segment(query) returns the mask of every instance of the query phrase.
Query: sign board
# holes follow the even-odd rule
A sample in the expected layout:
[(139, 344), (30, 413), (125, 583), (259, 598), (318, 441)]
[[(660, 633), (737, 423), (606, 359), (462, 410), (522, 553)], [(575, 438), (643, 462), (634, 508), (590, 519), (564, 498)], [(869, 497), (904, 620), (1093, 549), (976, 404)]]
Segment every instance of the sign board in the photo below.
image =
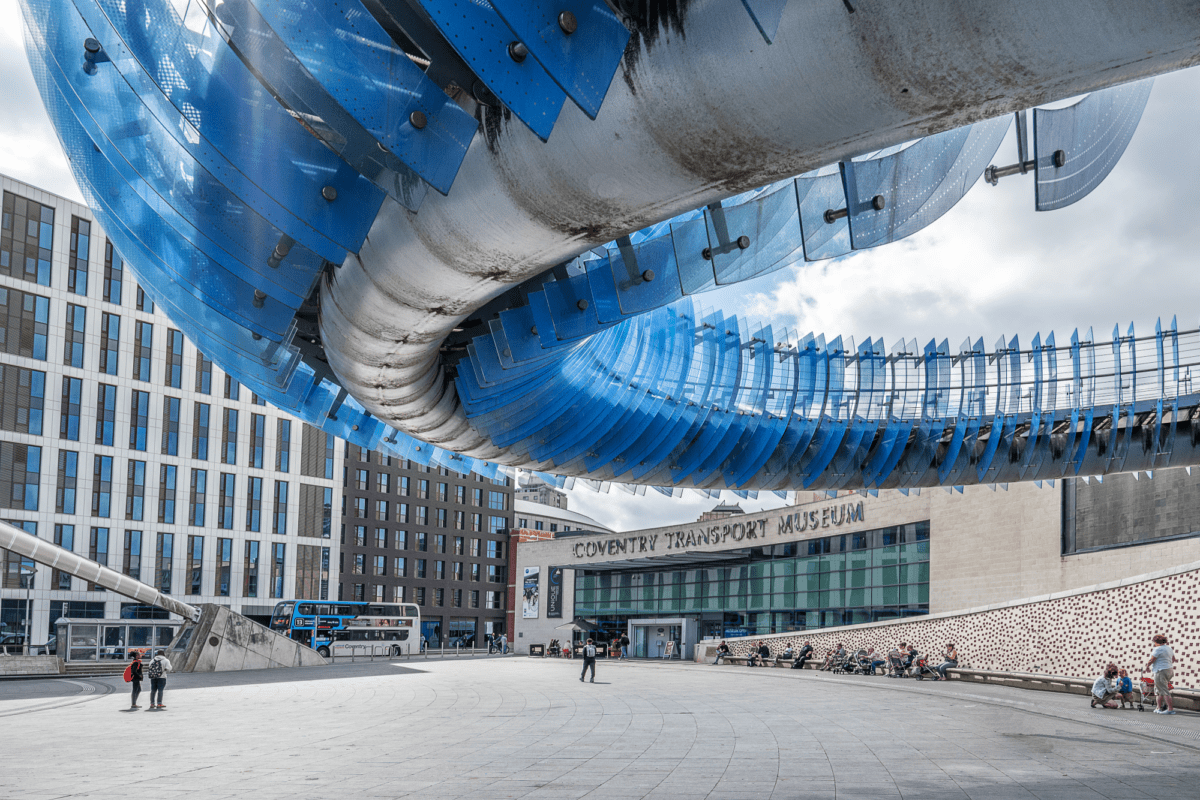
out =
[(665, 647), (664, 658), (671, 658), (674, 650), (675, 642), (674, 640), (668, 640)]
[(539, 592), (540, 566), (524, 567), (522, 610), (522, 619), (533, 619), (539, 617)]
[(549, 568), (547, 618), (563, 618), (563, 589), (562, 584), (563, 570), (560, 566)]

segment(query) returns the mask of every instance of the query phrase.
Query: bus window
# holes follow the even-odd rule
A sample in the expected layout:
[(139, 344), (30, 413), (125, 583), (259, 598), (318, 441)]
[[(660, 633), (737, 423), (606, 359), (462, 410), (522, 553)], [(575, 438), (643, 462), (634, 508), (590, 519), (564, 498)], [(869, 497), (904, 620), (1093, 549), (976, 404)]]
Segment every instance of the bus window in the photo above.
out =
[(297, 609), (297, 614), (307, 616), (312, 616), (315, 612), (313, 603), (300, 603)]

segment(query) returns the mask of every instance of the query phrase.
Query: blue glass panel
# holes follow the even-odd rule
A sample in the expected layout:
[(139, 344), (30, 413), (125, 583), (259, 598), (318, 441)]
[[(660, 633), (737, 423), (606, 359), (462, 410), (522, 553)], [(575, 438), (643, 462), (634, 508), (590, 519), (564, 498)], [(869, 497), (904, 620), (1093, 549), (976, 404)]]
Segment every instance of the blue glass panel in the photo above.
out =
[[(632, 275), (618, 248), (609, 245), (607, 258), (591, 262), (588, 267), (588, 279), (597, 302), (597, 316), (603, 321), (611, 321), (622, 315), (637, 314), (675, 301), (684, 296), (677, 264), (673, 237), (668, 233), (662, 236), (631, 245), (635, 262)], [(600, 291), (607, 299), (600, 303)]]
[(477, 2), (446, 3), (441, 0), (418, 0), (431, 19), (457, 53), (509, 109), (544, 141), (548, 139), (566, 98), (565, 94), (534, 55), (527, 56), (519, 63), (509, 55), (509, 45), (521, 39), (501, 18), (492, 6), (484, 0)]
[[(424, 73), (391, 39), (360, 3), (319, 3), (306, 0), (254, 0), (254, 6), (311, 77), (291, 68), (294, 58), (275, 66), (284, 84), (271, 83), (281, 95), (290, 88), (316, 108), (326, 108), (330, 100), (319, 95), (326, 93), (358, 124), (337, 128), (343, 143), (371, 137), (358, 160), (349, 155), (349, 146), (337, 147), (339, 137), (324, 137), (351, 162), (374, 160), (385, 152), (395, 157), (382, 161), (387, 173), (409, 183), (404, 164), (444, 194), (448, 192), (479, 124)], [(233, 28), (234, 37), (270, 35), (266, 30)], [(392, 191), (385, 181), (382, 187), (403, 203), (406, 191)], [(421, 113), (420, 127), (413, 126), (413, 112)], [(326, 124), (344, 121), (325, 115)], [(261, 65), (260, 74), (268, 75), (267, 65)]]
[[(795, 260), (800, 250), (800, 225), (794, 187), (789, 180), (768, 193), (742, 203), (722, 208), (720, 217), (711, 210), (706, 210), (705, 219), (717, 284), (737, 283), (767, 273)], [(738, 242), (739, 236), (747, 236), (746, 246), (743, 250)]]
[(703, 218), (699, 218), (671, 224), (671, 235), (680, 285), (683, 293), (687, 295), (694, 294), (713, 288), (716, 284), (712, 261), (704, 258), (703, 254), (709, 243), (706, 223)]
[[(492, 6), (566, 94), (592, 119), (596, 117), (625, 49), (630, 33), (606, 3), (595, 0), (561, 0), (534, 2), (530, 0), (490, 0)], [(571, 14), (578, 28), (568, 32), (561, 23), (563, 14)]]
[(845, 217), (827, 224), (824, 217), (826, 211), (835, 211), (846, 208), (846, 198), (840, 174), (837, 170), (823, 170), (804, 174), (795, 179), (795, 183), (805, 258), (810, 261), (832, 258), (849, 253), (851, 249), (848, 223)]
[(760, 33), (768, 44), (773, 43), (784, 8), (789, 0), (742, 0), (743, 4), (753, 20)]
[[(1036, 207), (1039, 211), (1055, 210), (1077, 202), (1094, 190), (1107, 176), (1124, 152), (1138, 125), (1153, 85), (1152, 78), (1091, 93), (1071, 106), (1058, 109), (1035, 109), (1033, 124)], [(1056, 166), (1055, 155), (1060, 149), (1065, 155), (1062, 166)]]

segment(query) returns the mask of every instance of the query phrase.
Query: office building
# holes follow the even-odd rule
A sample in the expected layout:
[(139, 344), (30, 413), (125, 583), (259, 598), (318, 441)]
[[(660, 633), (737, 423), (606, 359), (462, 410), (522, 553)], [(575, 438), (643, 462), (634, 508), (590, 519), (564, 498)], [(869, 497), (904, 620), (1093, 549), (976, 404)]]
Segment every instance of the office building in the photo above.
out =
[[(265, 404), (195, 348), (154, 305), (154, 286), (142, 287), (85, 206), (1, 176), (3, 220), (0, 239), (0, 518), (191, 603), (218, 603), (264, 622), (276, 602), (289, 598), (328, 599), (331, 567), (336, 568), (339, 543), (331, 528), (340, 496), (341, 449), (337, 440)], [(58, 616), (107, 618), (158, 613), (65, 573), (36, 565), (13, 554), (1, 551), (0, 623), (6, 635), (24, 630), (28, 600), (32, 602), (31, 644), (45, 643)]]

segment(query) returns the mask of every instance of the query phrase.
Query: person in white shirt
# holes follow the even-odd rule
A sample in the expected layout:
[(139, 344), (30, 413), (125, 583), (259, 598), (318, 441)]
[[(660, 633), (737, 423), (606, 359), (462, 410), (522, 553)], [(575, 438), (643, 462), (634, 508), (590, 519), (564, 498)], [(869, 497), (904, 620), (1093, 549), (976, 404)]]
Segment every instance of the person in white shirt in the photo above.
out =
[(1153, 673), (1155, 689), (1156, 707), (1153, 713), (1166, 714), (1175, 714), (1172, 698), (1170, 692), (1170, 681), (1173, 676), (1173, 665), (1174, 661), (1173, 650), (1168, 644), (1166, 635), (1159, 634), (1153, 637), (1154, 646), (1151, 655), (1142, 672), (1149, 670)]
[(154, 710), (166, 710), (162, 702), (166, 681), (166, 675), (172, 671), (172, 665), (165, 655), (164, 651), (160, 649), (147, 666), (146, 671), (150, 679), (151, 687), (149, 709)]
[(584, 660), (583, 667), (579, 681), (584, 682), (584, 676), (590, 667), (591, 675), (590, 682), (594, 683), (595, 675), (595, 666), (597, 649), (592, 639), (588, 638), (583, 649), (583, 656)]
[(1113, 701), (1117, 696), (1115, 681), (1119, 670), (1115, 665), (1110, 663), (1106, 668), (1104, 674), (1097, 678), (1092, 687), (1091, 707), (1095, 708), (1099, 705), (1105, 708), (1117, 708), (1117, 704)]

